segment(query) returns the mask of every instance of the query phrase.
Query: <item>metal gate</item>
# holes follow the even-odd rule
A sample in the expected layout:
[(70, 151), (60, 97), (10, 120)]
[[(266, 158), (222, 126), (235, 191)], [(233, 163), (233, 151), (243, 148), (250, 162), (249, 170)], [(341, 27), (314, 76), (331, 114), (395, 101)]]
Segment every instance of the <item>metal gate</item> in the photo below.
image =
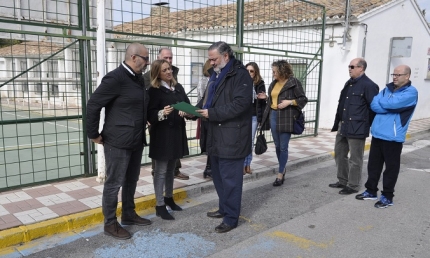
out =
[[(6, 189), (82, 176), (91, 176), (95, 174), (96, 147), (85, 136), (85, 105), (89, 96), (97, 86), (96, 52), (97, 0), (2, 0), (0, 7), (0, 189)], [(279, 1), (275, 0), (233, 1), (229, 0), (171, 1), (167, 5), (158, 1), (128, 0), (109, 1), (105, 2), (106, 70), (110, 71), (118, 66), (124, 58), (126, 45), (132, 42), (140, 42), (149, 48), (151, 61), (156, 60), (159, 47), (170, 47), (174, 55), (173, 65), (179, 68), (178, 80), (186, 89), (192, 102), (196, 102), (195, 88), (202, 74), (202, 67), (207, 58), (207, 48), (212, 43), (221, 40), (230, 44), (236, 53), (236, 57), (246, 63), (252, 61), (258, 63), (267, 87), (271, 80), (271, 62), (277, 59), (286, 59), (292, 64), (296, 75), (303, 83), (310, 101), (306, 108), (306, 130), (303, 136), (316, 135), (323, 46), (325, 11), (323, 6), (300, 0)], [(196, 122), (186, 122), (191, 155), (200, 155), (200, 150), (196, 135)], [(142, 162), (149, 162), (146, 147)]]

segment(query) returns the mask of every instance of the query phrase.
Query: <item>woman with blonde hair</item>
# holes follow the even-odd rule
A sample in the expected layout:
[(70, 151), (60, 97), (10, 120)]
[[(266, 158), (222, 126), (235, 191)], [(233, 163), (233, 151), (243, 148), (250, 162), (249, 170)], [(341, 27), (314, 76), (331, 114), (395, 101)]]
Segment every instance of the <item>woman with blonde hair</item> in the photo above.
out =
[[(166, 205), (175, 211), (179, 211), (183, 209), (175, 203), (173, 199), (173, 189), (174, 175), (176, 160), (181, 158), (189, 154), (184, 117), (186, 114), (174, 109), (169, 105), (181, 102), (191, 103), (190, 102), (181, 84), (177, 83), (173, 77), (172, 68), (171, 64), (167, 61), (163, 59), (154, 61), (151, 66), (150, 76), (151, 78), (151, 87), (147, 90), (150, 98), (148, 106), (148, 120), (151, 124), (150, 139), (149, 157), (155, 160), (154, 177), (154, 188), (156, 199), (156, 215), (166, 220), (173, 220), (174, 218), (167, 210)], [(162, 190), (165, 186), (164, 195)]]

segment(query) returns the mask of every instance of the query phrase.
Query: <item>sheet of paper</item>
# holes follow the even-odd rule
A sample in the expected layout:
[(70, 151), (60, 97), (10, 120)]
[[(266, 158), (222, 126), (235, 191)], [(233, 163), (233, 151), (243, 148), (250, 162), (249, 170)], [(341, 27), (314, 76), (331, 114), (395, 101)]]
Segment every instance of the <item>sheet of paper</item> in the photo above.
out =
[(202, 117), (202, 115), (195, 111), (199, 109), (200, 108), (191, 105), (185, 102), (181, 102), (179, 103), (170, 105), (175, 109), (186, 113), (194, 115), (198, 117)]

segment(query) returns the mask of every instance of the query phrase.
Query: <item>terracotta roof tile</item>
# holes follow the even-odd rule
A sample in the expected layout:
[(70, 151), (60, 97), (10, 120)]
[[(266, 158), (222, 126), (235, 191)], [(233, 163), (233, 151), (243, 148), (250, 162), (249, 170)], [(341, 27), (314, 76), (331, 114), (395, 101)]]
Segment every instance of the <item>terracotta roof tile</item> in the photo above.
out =
[[(173, 33), (186, 30), (207, 29), (217, 27), (226, 27), (235, 26), (236, 22), (236, 4), (229, 4), (220, 6), (214, 6), (189, 10), (184, 10), (161, 15), (156, 15), (115, 26), (113, 31), (151, 35), (156, 35)], [(302, 21), (315, 20), (322, 17), (322, 10), (319, 6), (308, 3), (289, 0), (257, 0), (245, 2), (244, 10), (244, 25), (257, 24), (264, 24), (277, 22)], [(393, 0), (351, 0), (351, 15), (356, 17), (375, 8), (392, 1)], [(346, 0), (314, 0), (310, 2), (326, 6), (326, 17), (328, 18), (344, 16)]]
[(29, 42), (25, 42), (18, 44), (1, 48), (0, 49), (0, 56), (20, 56), (29, 55), (33, 56), (38, 55), (49, 55), (54, 53), (57, 52), (62, 49), (61, 45), (50, 42), (45, 42), (27, 41)]

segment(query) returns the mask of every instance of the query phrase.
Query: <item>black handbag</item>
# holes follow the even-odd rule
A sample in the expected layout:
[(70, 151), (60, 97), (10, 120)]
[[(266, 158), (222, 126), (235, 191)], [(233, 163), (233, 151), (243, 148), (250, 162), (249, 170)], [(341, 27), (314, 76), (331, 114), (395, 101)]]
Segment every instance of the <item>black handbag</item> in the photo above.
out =
[(255, 149), (254, 150), (256, 155), (260, 155), (266, 152), (268, 147), (267, 146), (267, 142), (265, 136), (260, 128), (259, 135), (258, 135), (256, 140)]
[(292, 133), (296, 135), (301, 135), (303, 132), (305, 128), (305, 123), (304, 112), (300, 111), (300, 114), (296, 117), (295, 115), (294, 118), (293, 131)]

